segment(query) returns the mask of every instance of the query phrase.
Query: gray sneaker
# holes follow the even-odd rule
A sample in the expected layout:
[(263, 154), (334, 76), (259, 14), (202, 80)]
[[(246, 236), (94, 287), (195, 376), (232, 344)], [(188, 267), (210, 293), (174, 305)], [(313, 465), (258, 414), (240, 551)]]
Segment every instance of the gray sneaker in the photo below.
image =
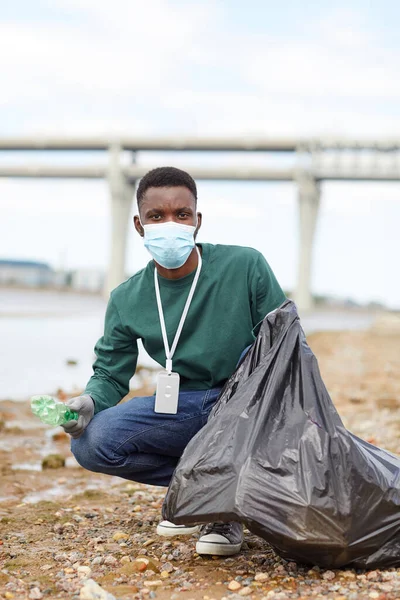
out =
[(235, 522), (224, 523), (219, 522), (207, 524), (201, 528), (199, 540), (196, 545), (196, 552), (199, 554), (226, 556), (237, 554), (240, 550), (244, 539), (243, 532), (243, 527), (241, 523)]

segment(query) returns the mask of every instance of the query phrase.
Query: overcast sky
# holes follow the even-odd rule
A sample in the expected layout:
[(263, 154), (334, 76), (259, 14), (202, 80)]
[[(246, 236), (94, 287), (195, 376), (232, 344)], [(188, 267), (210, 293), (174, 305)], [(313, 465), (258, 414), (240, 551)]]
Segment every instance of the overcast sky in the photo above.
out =
[[(397, 1), (325, 1), (215, 0), (187, 1), (163, 0), (18, 0), (0, 4), (0, 135), (50, 134), (209, 135), (291, 135), (400, 136), (400, 39), (398, 33), (400, 5)], [(400, 252), (400, 184), (327, 183), (322, 186), (322, 205), (317, 230), (312, 284), (315, 293), (352, 297), (360, 301), (379, 300), (400, 308), (400, 285), (397, 262)], [(0, 258), (25, 258), (48, 261), (56, 267), (105, 267), (108, 258), (110, 218), (107, 185), (102, 182), (11, 180), (0, 180)], [(283, 287), (293, 288), (296, 278), (298, 234), (297, 191), (293, 184), (199, 183), (199, 205), (205, 221), (199, 240), (215, 243), (235, 243), (254, 246), (265, 254)], [(138, 160), (148, 165), (171, 164), (284, 164), (281, 157), (233, 155), (181, 157), (141, 155)], [(132, 273), (144, 265), (149, 258), (132, 226), (128, 247), (127, 270)], [(67, 163), (98, 162), (101, 156), (42, 155), (37, 160), (55, 160)], [(2, 163), (35, 159), (25, 155), (17, 157), (0, 155)]]

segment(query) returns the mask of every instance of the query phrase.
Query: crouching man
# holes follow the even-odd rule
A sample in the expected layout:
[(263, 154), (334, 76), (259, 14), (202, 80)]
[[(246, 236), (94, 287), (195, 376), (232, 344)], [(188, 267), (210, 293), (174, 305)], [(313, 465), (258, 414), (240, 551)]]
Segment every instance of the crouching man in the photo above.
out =
[[(137, 191), (138, 215), (134, 217), (134, 226), (152, 257), (147, 266), (112, 291), (105, 316), (104, 334), (95, 346), (94, 372), (82, 396), (69, 400), (67, 404), (79, 414), (79, 419), (63, 426), (72, 438), (71, 448), (78, 462), (86, 469), (152, 485), (168, 486), (176, 465), (190, 439), (204, 426), (223, 385), (233, 372), (242, 353), (255, 340), (252, 331), (256, 324), (285, 301), (285, 296), (267, 262), (259, 252), (251, 248), (195, 242), (203, 217), (197, 210), (197, 191), (195, 182), (189, 174), (176, 168), (156, 168), (142, 178)], [(209, 523), (200, 529), (196, 550), (200, 554), (231, 555), (240, 551), (243, 540), (243, 529), (241, 523)], [(152, 358), (167, 369), (159, 375), (156, 395), (135, 398), (118, 405), (129, 390), (129, 382), (136, 369), (139, 338)], [(179, 526), (163, 520), (157, 527), (157, 534), (169, 536), (195, 533), (200, 528)]]

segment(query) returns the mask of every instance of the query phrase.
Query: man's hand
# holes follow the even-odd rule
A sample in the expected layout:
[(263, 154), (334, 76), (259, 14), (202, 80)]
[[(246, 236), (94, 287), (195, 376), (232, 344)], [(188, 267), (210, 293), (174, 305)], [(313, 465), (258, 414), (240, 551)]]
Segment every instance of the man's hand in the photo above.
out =
[(93, 417), (94, 413), (94, 402), (90, 395), (82, 395), (84, 396), (75, 397), (70, 399), (65, 403), (68, 408), (79, 413), (79, 417), (78, 420), (72, 420), (62, 425), (65, 431), (75, 439), (80, 437)]

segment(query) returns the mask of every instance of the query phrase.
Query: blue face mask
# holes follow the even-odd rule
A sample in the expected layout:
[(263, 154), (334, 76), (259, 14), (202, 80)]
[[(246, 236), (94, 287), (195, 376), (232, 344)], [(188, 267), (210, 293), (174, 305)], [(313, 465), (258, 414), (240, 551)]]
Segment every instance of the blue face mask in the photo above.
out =
[(194, 236), (196, 227), (169, 221), (165, 223), (155, 223), (142, 226), (144, 230), (144, 244), (147, 249), (155, 261), (163, 267), (169, 269), (176, 269), (182, 266), (187, 260), (191, 252), (195, 245)]

